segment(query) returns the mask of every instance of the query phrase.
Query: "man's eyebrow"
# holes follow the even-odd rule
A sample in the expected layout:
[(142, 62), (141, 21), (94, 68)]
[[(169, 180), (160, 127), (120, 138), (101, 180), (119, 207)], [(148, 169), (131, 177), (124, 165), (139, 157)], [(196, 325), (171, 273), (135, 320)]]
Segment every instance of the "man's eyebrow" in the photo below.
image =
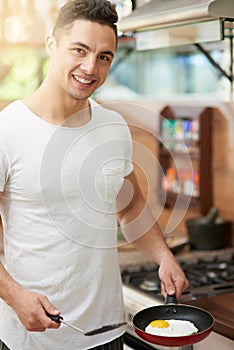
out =
[[(87, 45), (81, 42), (73, 42), (72, 41), (71, 46), (79, 46), (91, 52), (92, 51), (90, 47)], [(107, 50), (100, 52), (100, 54), (104, 54), (109, 55), (113, 57), (114, 57), (114, 52)]]

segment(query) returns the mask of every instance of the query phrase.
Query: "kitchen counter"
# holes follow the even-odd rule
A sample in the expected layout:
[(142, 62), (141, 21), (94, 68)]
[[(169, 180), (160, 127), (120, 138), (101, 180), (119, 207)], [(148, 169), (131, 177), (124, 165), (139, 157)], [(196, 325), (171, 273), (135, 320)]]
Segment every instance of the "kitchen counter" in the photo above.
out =
[[(179, 249), (175, 250), (174, 254), (176, 258), (179, 262), (183, 260), (188, 261), (194, 262), (198, 259), (208, 259), (212, 260), (215, 256), (224, 257), (231, 256), (234, 252), (234, 247), (228, 247), (223, 249), (215, 250), (205, 250), (201, 251), (197, 250), (190, 250), (189, 246), (185, 245)], [(145, 254), (139, 251), (131, 244), (123, 244), (121, 243), (118, 248), (119, 254), (119, 263), (121, 269), (127, 266), (139, 264), (143, 264), (152, 263), (152, 260)]]
[(215, 332), (232, 340), (234, 340), (234, 292), (229, 294), (221, 295), (218, 296), (190, 301), (185, 304), (187, 304), (201, 308), (212, 314), (215, 320), (214, 332)]

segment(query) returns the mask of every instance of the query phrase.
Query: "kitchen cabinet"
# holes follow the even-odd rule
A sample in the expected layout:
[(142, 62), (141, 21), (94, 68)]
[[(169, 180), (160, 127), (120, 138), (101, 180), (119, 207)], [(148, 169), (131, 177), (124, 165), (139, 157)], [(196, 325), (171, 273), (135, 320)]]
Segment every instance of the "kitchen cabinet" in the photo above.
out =
[(160, 196), (161, 202), (164, 201), (164, 207), (170, 209), (179, 201), (183, 202), (187, 201), (190, 207), (194, 207), (197, 211), (203, 214), (207, 214), (212, 205), (212, 115), (213, 111), (212, 108), (206, 108), (197, 106), (177, 105), (167, 106), (161, 111), (160, 122), (160, 134), (158, 159), (162, 170), (159, 179)]

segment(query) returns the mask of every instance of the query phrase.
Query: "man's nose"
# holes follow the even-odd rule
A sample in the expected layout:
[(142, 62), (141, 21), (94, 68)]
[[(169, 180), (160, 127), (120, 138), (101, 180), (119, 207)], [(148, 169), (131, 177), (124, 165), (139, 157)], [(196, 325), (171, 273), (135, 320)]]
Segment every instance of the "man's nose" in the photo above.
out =
[(95, 74), (97, 71), (97, 64), (96, 57), (94, 57), (90, 55), (90, 56), (85, 57), (84, 61), (83, 61), (81, 66), (82, 70), (86, 73), (92, 75), (90, 74)]

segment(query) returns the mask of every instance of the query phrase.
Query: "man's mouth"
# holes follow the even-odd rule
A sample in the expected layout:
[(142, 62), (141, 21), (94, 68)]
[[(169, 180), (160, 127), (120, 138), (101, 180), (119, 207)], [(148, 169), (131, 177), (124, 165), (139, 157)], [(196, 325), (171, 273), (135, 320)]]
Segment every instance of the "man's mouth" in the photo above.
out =
[(77, 81), (83, 84), (90, 84), (95, 80), (90, 80), (79, 77), (73, 74), (73, 78)]

